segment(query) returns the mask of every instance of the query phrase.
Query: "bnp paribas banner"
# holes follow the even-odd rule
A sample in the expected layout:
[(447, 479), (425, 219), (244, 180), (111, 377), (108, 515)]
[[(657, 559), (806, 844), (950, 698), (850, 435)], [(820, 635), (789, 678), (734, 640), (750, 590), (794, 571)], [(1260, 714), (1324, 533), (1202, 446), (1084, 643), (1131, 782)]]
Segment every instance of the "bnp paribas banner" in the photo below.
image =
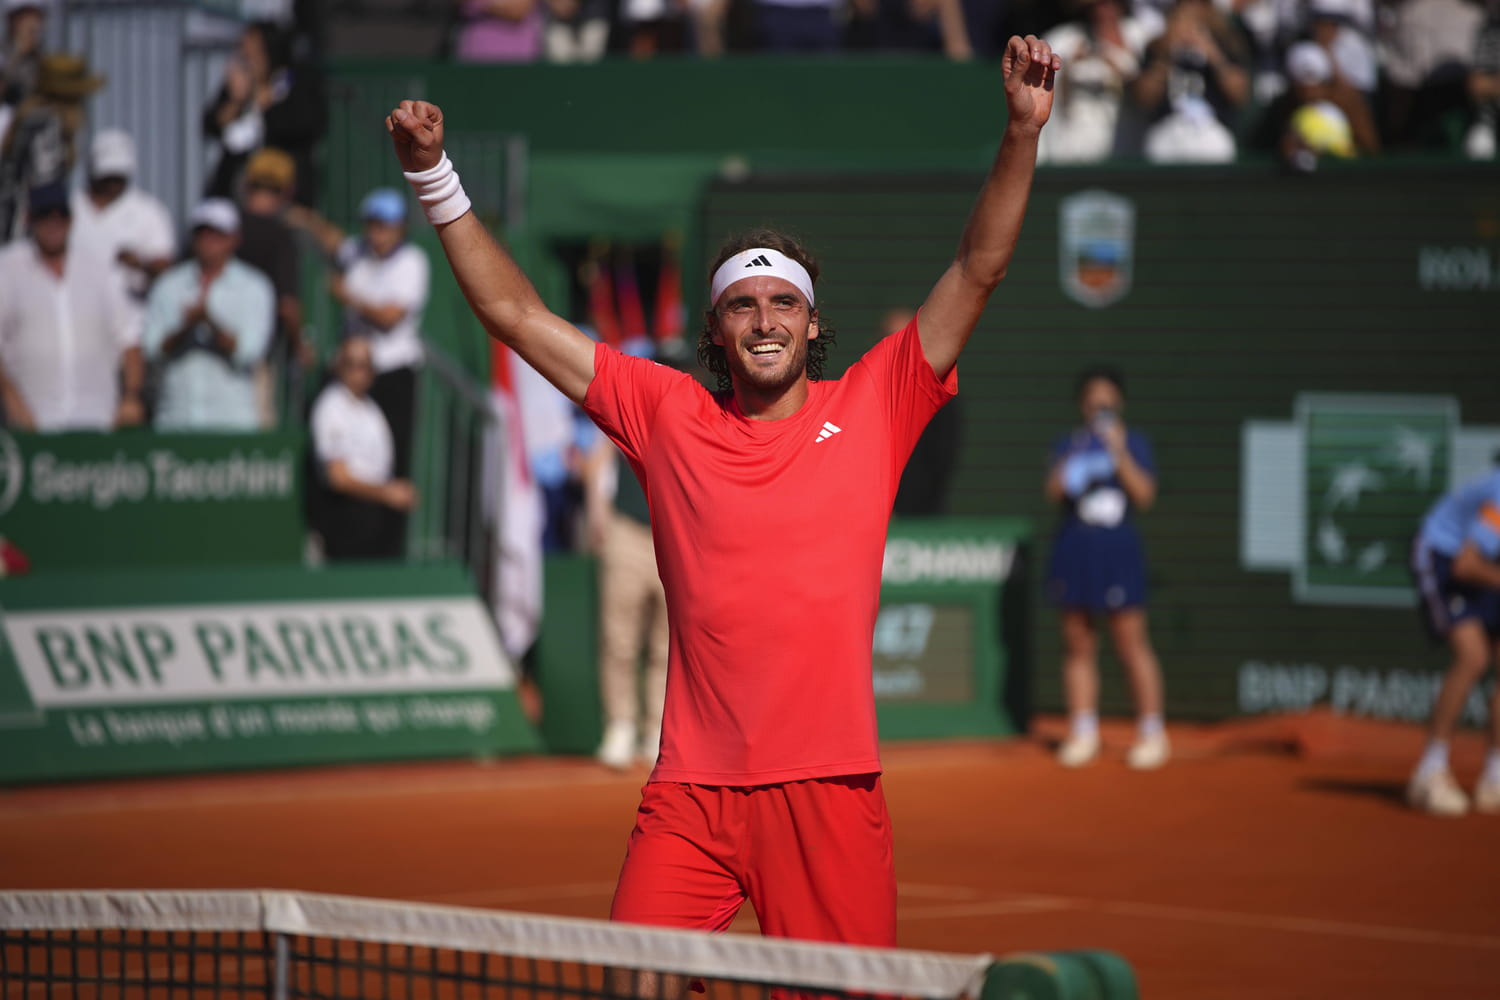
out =
[[(487, 611), (452, 567), (387, 567), (358, 570), (287, 570), (168, 578), (138, 574), (67, 588), (66, 576), (9, 581), (1, 589), (4, 650), (0, 650), (0, 780), (9, 781), (436, 755), (484, 755), (535, 749), (535, 737), (514, 700), (515, 677)], [(68, 589), (80, 596), (69, 606)]]
[(0, 535), (22, 552), (36, 571), (116, 566), (213, 565), (232, 563), (295, 563), (300, 559), (302, 434), (296, 433), (176, 435), (139, 430), (110, 433), (25, 434), (0, 431)]

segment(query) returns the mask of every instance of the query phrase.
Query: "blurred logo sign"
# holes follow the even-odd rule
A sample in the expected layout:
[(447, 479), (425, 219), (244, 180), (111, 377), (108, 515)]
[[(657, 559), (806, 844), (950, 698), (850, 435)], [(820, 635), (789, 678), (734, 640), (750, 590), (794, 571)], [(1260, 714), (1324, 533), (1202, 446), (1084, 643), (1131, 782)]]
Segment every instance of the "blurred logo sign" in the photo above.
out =
[(14, 439), (5, 430), (0, 430), (0, 515), (7, 513), (14, 505), (23, 487), (24, 479), (24, 467), (20, 450)]
[(886, 584), (939, 584), (961, 582), (1000, 583), (1008, 578), (1015, 551), (1014, 545), (1000, 540), (966, 537), (927, 539), (892, 537), (887, 540), (882, 570), (882, 582)]
[(1488, 470), (1500, 441), (1500, 428), (1461, 425), (1457, 399), (1449, 396), (1301, 393), (1296, 399), (1292, 421), (1250, 421), (1242, 431), (1241, 564), (1246, 569), (1291, 571), (1294, 597), (1300, 604), (1409, 605), (1415, 598), (1407, 565), (1411, 540), (1428, 508), (1446, 491)]
[(1135, 209), (1129, 198), (1092, 188), (1066, 197), (1060, 202), (1059, 275), (1063, 290), (1078, 303), (1091, 308), (1102, 308), (1121, 300), (1131, 289), (1133, 272)]

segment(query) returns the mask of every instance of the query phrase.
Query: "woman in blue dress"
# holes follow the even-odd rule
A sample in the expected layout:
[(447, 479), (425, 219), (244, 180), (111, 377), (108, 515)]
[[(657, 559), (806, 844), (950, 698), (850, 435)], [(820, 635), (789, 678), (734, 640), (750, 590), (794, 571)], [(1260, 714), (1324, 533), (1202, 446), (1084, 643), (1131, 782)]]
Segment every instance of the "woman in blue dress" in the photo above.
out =
[(1064, 656), (1063, 673), (1070, 730), (1057, 755), (1063, 766), (1078, 767), (1094, 760), (1100, 748), (1097, 708), (1099, 686), (1097, 620), (1103, 618), (1116, 654), (1126, 670), (1138, 717), (1138, 732), (1126, 760), (1132, 768), (1157, 768), (1166, 762), (1170, 752), (1163, 722), (1163, 686), (1160, 667), (1148, 634), (1144, 554), (1132, 513), (1149, 509), (1156, 496), (1155, 470), (1149, 443), (1144, 434), (1123, 425), (1124, 381), (1122, 373), (1111, 365), (1086, 368), (1076, 379), (1076, 397), (1084, 423), (1055, 443), (1045, 491), (1049, 500), (1062, 506), (1063, 517), (1053, 544), (1048, 583), (1049, 594), (1060, 610)]

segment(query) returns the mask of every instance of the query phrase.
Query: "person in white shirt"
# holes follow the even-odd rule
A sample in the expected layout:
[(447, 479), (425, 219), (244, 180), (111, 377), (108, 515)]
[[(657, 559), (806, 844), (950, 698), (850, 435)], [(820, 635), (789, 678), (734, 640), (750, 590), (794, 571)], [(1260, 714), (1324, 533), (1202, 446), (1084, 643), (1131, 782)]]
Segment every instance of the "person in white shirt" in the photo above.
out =
[(136, 146), (129, 134), (116, 128), (98, 132), (91, 143), (87, 166), (87, 187), (72, 195), (73, 239), (97, 247), (107, 258), (113, 260), (134, 305), (141, 311), (151, 282), (172, 264), (176, 253), (175, 225), (168, 209), (160, 200), (131, 183), (137, 170)]
[(288, 216), (294, 225), (307, 229), (340, 269), (331, 280), (331, 293), (344, 308), (345, 335), (369, 340), (376, 377), (369, 393), (390, 423), (395, 445), (395, 473), (405, 477), (411, 470), (411, 444), (415, 415), (416, 376), (424, 357), (420, 326), (428, 297), (430, 268), (426, 253), (406, 240), (407, 203), (402, 191), (382, 187), (367, 194), (358, 211), (364, 227), (360, 239), (348, 237), (336, 226), (306, 209)]
[(274, 323), (276, 299), (270, 281), (261, 272), (234, 257), (239, 231), (239, 216), (234, 204), (224, 199), (209, 199), (199, 204), (191, 215), (193, 257), (161, 274), (148, 296), (143, 348), (149, 360), (162, 366), (155, 424), (161, 430), (255, 431), (259, 426), (259, 412), (254, 392), (253, 369), (266, 355)]
[(415, 505), (418, 498), (411, 482), (394, 476), (394, 453), (392, 436), (384, 415), (368, 394), (375, 377), (369, 342), (355, 337), (342, 342), (335, 363), (336, 378), (319, 394), (311, 413), (312, 437), (323, 494), (316, 518), (328, 559), (397, 558), (402, 554), (406, 515)]
[(123, 288), (106, 258), (70, 237), (71, 217), (66, 187), (59, 181), (33, 190), (29, 197), (30, 239), (14, 241), (0, 250), (0, 404), (8, 427), (30, 431), (101, 430), (141, 423), (144, 417), (141, 395), (144, 367), (139, 346), (140, 326), (132, 318)]
[(1152, 36), (1147, 25), (1129, 15), (1130, 5), (1122, 0), (1083, 0), (1078, 19), (1057, 25), (1044, 36), (1055, 51), (1068, 63), (1069, 71), (1059, 77), (1054, 115), (1040, 142), (1037, 162), (1060, 163), (1094, 162), (1110, 158), (1120, 149), (1122, 112), (1131, 112), (1126, 96), (1140, 69), (1140, 61)]

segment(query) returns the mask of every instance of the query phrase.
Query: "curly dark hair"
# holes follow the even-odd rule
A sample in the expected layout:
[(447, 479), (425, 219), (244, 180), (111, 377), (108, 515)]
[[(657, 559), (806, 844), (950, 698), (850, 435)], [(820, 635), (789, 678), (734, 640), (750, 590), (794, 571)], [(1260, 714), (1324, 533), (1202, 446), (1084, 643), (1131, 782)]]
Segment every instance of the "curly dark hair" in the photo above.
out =
[[(760, 247), (777, 250), (803, 265), (815, 287), (820, 273), (819, 264), (796, 238), (776, 230), (764, 228), (744, 232), (732, 237), (723, 245), (709, 269), (710, 276), (729, 258), (745, 250)], [(728, 392), (733, 387), (724, 348), (711, 342), (715, 324), (713, 304), (709, 303), (697, 347), (697, 356), (700, 363), (716, 377), (719, 390)], [(823, 315), (814, 310), (818, 320), (818, 336), (808, 342), (807, 376), (810, 381), (821, 380), (828, 351), (836, 342), (836, 332)]]

